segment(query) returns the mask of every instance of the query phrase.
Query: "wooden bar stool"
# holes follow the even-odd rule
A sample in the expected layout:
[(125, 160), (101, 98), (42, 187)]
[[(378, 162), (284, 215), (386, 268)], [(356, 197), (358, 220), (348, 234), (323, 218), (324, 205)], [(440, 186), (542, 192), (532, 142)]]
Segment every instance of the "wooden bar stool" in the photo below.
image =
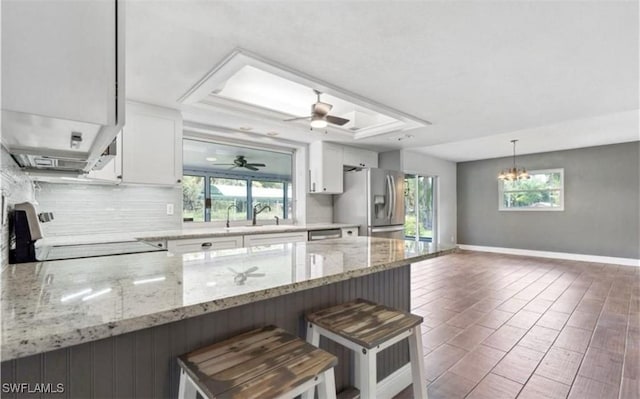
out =
[[(350, 349), (355, 352), (355, 386), (359, 389), (361, 399), (375, 399), (377, 390), (377, 353), (390, 346), (404, 339), (409, 340), (414, 399), (427, 399), (426, 384), (423, 380), (424, 370), (420, 324), (424, 321), (422, 317), (374, 303), (363, 299), (356, 300), (312, 313), (306, 316), (308, 322), (307, 341), (318, 347), (320, 336), (324, 336)], [(313, 399), (313, 389), (302, 396), (308, 399)]]
[(179, 399), (196, 399), (196, 391), (202, 396), (209, 399), (222, 398), (234, 399), (239, 398), (293, 398), (317, 386), (320, 398), (332, 399), (336, 398), (334, 375), (334, 368), (337, 364), (336, 357), (275, 326), (267, 326), (197, 350), (179, 357), (178, 362), (181, 368), (180, 374)]

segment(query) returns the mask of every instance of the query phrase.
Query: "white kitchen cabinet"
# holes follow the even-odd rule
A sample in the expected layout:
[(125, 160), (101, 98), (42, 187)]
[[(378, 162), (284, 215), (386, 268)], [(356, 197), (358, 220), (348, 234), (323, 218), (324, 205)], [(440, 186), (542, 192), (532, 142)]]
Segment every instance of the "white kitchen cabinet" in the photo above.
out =
[(215, 237), (191, 239), (186, 239), (168, 240), (167, 245), (168, 251), (177, 254), (213, 250), (234, 249), (243, 247), (243, 236), (226, 236), (222, 237)]
[(346, 166), (362, 167), (371, 168), (378, 168), (378, 156), (377, 152), (367, 150), (363, 149), (346, 146), (344, 146), (343, 151), (343, 165)]
[(137, 103), (127, 103), (127, 121), (122, 134), (122, 183), (138, 183), (164, 185), (174, 185), (180, 183), (182, 178), (182, 114), (177, 110)]
[[(7, 1), (2, 3), (2, 84), (3, 142), (12, 153), (28, 153), (31, 148), (33, 155), (54, 154), (58, 157), (88, 161), (82, 168), (89, 169), (120, 130), (124, 120), (124, 1)], [(71, 132), (82, 134), (82, 141), (74, 147), (70, 146)]]
[(244, 238), (244, 246), (247, 247), (265, 245), (279, 244), (288, 243), (299, 242), (303, 242), (307, 240), (307, 231), (303, 232), (281, 233), (267, 234), (245, 235)]
[(343, 146), (321, 141), (310, 143), (309, 167), (310, 171), (309, 189), (309, 193), (334, 194), (343, 193)]

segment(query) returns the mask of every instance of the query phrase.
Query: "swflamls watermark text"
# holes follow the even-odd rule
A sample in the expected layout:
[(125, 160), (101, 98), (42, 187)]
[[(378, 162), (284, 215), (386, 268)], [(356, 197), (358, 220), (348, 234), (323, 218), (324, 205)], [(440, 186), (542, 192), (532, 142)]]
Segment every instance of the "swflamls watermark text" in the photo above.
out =
[(59, 393), (64, 393), (65, 389), (64, 384), (60, 383), (52, 384), (54, 383), (1, 383), (1, 389), (2, 393), (50, 393), (54, 394)]

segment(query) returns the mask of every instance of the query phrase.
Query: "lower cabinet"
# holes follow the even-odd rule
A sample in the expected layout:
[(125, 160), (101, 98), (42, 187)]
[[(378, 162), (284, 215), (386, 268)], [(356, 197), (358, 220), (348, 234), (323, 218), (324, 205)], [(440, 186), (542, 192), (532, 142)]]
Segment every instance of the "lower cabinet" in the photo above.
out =
[(355, 226), (357, 227), (343, 228), (341, 230), (341, 236), (342, 238), (351, 237), (357, 237), (359, 234), (359, 227)]
[(284, 233), (268, 234), (264, 234), (248, 235), (244, 236), (244, 246), (247, 247), (265, 245), (278, 244), (296, 242), (300, 242), (307, 241), (307, 233), (305, 230), (304, 232)]
[(184, 253), (214, 250), (231, 249), (246, 247), (287, 243), (307, 241), (307, 231), (302, 232), (264, 234), (237, 236), (210, 237), (191, 239), (179, 239), (167, 241), (167, 248), (169, 252), (181, 254)]
[(183, 253), (204, 251), (213, 250), (231, 249), (243, 247), (243, 236), (227, 236), (225, 237), (213, 237), (209, 238), (187, 239), (169, 240), (167, 243), (167, 248), (169, 252), (176, 253)]

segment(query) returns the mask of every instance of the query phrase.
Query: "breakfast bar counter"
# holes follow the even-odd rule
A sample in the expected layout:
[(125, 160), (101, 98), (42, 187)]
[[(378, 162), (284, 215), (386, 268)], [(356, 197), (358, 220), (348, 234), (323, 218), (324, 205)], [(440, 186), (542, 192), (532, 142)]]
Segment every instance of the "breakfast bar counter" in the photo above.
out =
[[(455, 247), (436, 247), (431, 244), (371, 237), (353, 237), (341, 239), (281, 244), (174, 255), (170, 251), (11, 265), (2, 272), (2, 378), (16, 381), (37, 380), (47, 373), (47, 362), (57, 358), (67, 365), (57, 365), (56, 373), (69, 382), (84, 372), (95, 373), (106, 367), (95, 358), (104, 352), (113, 382), (106, 390), (91, 383), (79, 383), (75, 388), (87, 395), (103, 394), (113, 397), (139, 396), (135, 382), (131, 388), (115, 382), (120, 378), (143, 378), (155, 397), (171, 396), (175, 389), (174, 362), (175, 356), (221, 337), (226, 337), (261, 324), (273, 323), (302, 336), (304, 332), (303, 316), (306, 312), (354, 298), (361, 297), (409, 310), (409, 264), (451, 252)], [(150, 365), (154, 378), (146, 376), (141, 361), (157, 362), (159, 357), (164, 366)], [(134, 362), (125, 367), (134, 376), (126, 376), (118, 356)], [(26, 372), (26, 364), (37, 365), (37, 371)]]

